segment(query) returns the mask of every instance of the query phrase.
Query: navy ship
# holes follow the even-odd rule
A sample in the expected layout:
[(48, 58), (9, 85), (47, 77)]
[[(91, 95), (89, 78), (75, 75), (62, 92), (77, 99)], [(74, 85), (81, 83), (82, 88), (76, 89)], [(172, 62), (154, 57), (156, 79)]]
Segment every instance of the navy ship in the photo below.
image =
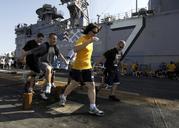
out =
[[(97, 36), (101, 39), (95, 43), (94, 46), (93, 60), (95, 61), (97, 59), (107, 50), (115, 46), (116, 42), (121, 39), (126, 41), (126, 47), (124, 50), (123, 62), (129, 64), (134, 63), (145, 64), (149, 65), (153, 69), (157, 68), (161, 62), (169, 63), (171, 61), (179, 62), (179, 34), (178, 36), (179, 30), (178, 22), (179, 20), (179, 0), (149, 0), (148, 5), (148, 9), (143, 8), (126, 16), (117, 19), (111, 16), (104, 17), (101, 21), (97, 22), (102, 26), (102, 30)], [(17, 58), (20, 56), (21, 50), (27, 41), (34, 38), (38, 32), (41, 32), (47, 37), (49, 33), (54, 32), (58, 34), (58, 47), (66, 56), (73, 46), (73, 42), (79, 38), (81, 34), (81, 29), (89, 23), (88, 6), (90, 6), (86, 0), (61, 0), (62, 5), (66, 4), (70, 14), (70, 19), (63, 19), (63, 13), (56, 10), (58, 9), (49, 4), (46, 4), (42, 7), (36, 10), (39, 19), (36, 24), (26, 25), (28, 24), (21, 24), (17, 25), (15, 29), (16, 37), (16, 46), (15, 55)]]

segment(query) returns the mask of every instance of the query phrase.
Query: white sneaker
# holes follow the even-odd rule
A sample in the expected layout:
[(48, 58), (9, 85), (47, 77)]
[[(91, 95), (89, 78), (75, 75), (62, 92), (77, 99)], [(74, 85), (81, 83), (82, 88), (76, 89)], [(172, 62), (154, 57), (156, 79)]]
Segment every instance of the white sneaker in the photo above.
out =
[(104, 116), (104, 112), (95, 107), (95, 108), (92, 109), (92, 108), (89, 109), (89, 113), (93, 115), (102, 116)]
[(62, 95), (60, 95), (60, 100), (59, 105), (63, 107), (64, 107), (66, 102), (66, 98)]
[(50, 94), (51, 93), (51, 89), (52, 85), (48, 83), (47, 83), (45, 91), (45, 93)]
[(45, 94), (44, 92), (40, 94), (41, 98), (45, 100), (49, 99), (48, 98)]

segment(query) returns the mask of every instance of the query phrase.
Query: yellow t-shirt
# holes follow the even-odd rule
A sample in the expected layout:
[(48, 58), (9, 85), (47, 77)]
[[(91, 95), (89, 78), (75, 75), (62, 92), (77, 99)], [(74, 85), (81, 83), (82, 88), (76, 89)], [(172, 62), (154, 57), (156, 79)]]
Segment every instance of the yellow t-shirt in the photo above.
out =
[[(91, 58), (93, 50), (93, 43), (88, 44), (84, 49), (83, 49), (77, 52), (75, 61), (74, 62), (72, 65), (72, 68), (75, 69), (79, 70), (90, 69), (92, 68), (91, 63)], [(91, 37), (87, 35), (85, 35), (81, 37), (75, 42), (75, 46), (81, 45), (86, 41), (90, 39)]]

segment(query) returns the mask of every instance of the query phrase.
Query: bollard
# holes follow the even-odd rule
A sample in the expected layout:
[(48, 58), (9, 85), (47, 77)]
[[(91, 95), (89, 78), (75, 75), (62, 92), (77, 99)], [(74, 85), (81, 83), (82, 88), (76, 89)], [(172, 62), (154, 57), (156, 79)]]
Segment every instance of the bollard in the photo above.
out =
[(24, 93), (23, 96), (23, 109), (26, 110), (32, 109), (32, 101), (33, 93)]

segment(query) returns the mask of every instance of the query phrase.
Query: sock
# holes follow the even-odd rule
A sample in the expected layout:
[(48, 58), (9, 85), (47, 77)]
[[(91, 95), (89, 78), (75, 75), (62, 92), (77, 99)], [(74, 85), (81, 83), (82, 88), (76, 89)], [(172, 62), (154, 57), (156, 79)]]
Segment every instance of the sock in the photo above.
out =
[(96, 108), (96, 104), (90, 104), (90, 108), (92, 109)]
[(48, 84), (46, 85), (51, 87), (52, 86), (51, 83), (46, 83)]

